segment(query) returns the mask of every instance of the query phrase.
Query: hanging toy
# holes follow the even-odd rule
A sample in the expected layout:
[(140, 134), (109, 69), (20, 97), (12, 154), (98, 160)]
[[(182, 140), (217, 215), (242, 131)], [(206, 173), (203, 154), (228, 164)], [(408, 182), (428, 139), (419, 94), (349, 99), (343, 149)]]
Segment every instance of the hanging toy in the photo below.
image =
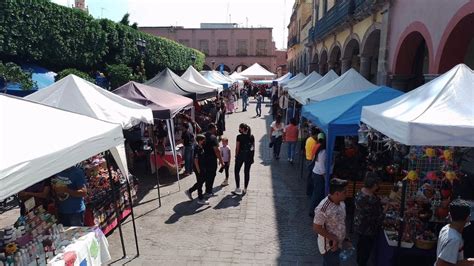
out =
[(436, 155), (436, 150), (432, 148), (426, 148), (425, 151), (425, 156), (428, 157), (428, 160), (431, 165), (431, 163), (432, 157), (433, 159)]
[(407, 175), (404, 179), (405, 180), (407, 180), (411, 182), (414, 182), (418, 180), (418, 173), (414, 170), (410, 170)]
[(431, 171), (427, 173), (425, 179), (433, 182), (438, 181), (439, 179), (436, 172), (435, 171)]
[(455, 172), (453, 171), (446, 171), (445, 174), (445, 179), (449, 181), (451, 184), (456, 180), (458, 180), (458, 178)]

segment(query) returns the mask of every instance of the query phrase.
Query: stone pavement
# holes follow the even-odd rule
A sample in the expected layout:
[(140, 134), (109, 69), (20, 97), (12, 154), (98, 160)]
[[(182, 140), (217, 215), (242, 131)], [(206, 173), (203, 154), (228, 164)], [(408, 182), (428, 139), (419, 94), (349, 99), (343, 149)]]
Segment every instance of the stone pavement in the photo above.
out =
[[(308, 217), (307, 200), (304, 183), (300, 176), (299, 160), (291, 166), (286, 159), (286, 146), (283, 145), (280, 161), (273, 161), (268, 145), (269, 139), (267, 133), (271, 119), (266, 106), (262, 108), (263, 118), (255, 118), (255, 106), (252, 102), (247, 112), (238, 112), (227, 116), (225, 136), (229, 138), (233, 153), (235, 146), (235, 138), (238, 133), (238, 125), (242, 122), (249, 124), (256, 139), (257, 146), (255, 162), (252, 166), (250, 183), (247, 195), (243, 197), (235, 196), (230, 193), (235, 187), (232, 161), (230, 177), (230, 185), (226, 187), (219, 186), (223, 179), (223, 174), (218, 173), (215, 184), (216, 196), (209, 199), (210, 206), (200, 206), (195, 201), (189, 202), (183, 191), (191, 186), (195, 180), (194, 174), (181, 180), (179, 192), (177, 183), (162, 187), (162, 207), (158, 208), (157, 193), (156, 188), (152, 190), (153, 178), (143, 179), (140, 188), (140, 201), (135, 208), (135, 212), (140, 250), (140, 257), (133, 258), (136, 254), (130, 217), (123, 226), (128, 258), (121, 260), (122, 252), (118, 230), (108, 237), (114, 265), (124, 264), (133, 265), (253, 265), (257, 264), (272, 265), (322, 265), (322, 259), (317, 249), (316, 237), (312, 230), (312, 220)], [(243, 168), (240, 179), (243, 185)]]

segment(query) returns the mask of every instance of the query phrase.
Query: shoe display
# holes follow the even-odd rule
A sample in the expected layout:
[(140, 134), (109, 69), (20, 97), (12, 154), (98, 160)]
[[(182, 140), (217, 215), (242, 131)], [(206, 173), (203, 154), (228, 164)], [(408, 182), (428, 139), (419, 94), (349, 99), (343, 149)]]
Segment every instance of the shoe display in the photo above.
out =
[(185, 190), (184, 192), (185, 194), (189, 199), (189, 200), (193, 200), (192, 196), (189, 190)]
[(201, 205), (209, 205), (209, 201), (202, 199), (204, 200), (198, 200), (197, 203)]

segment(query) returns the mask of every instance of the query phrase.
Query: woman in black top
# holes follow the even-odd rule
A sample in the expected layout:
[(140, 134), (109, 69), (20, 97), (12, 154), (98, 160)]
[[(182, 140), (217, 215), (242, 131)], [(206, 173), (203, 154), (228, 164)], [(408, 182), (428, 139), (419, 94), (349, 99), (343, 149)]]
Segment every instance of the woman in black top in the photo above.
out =
[[(251, 130), (249, 126), (243, 123), (239, 127), (239, 131), (240, 133), (237, 137), (235, 155), (236, 153), (235, 169), (235, 173), (236, 189), (231, 193), (236, 194), (242, 194), (242, 196), (246, 194), (248, 185), (249, 184), (251, 163), (252, 165), (254, 161), (254, 155), (255, 141), (254, 137), (251, 133)], [(240, 189), (240, 169), (244, 163), (244, 188), (242, 192)]]

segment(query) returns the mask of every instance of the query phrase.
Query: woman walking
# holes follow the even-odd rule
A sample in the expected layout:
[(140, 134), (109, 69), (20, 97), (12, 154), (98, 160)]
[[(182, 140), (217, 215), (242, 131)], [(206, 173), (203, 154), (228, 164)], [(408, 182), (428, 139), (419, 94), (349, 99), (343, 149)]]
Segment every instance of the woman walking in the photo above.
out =
[(319, 147), (316, 147), (316, 150), (314, 158), (314, 166), (312, 172), (312, 177), (313, 187), (311, 199), (311, 203), (309, 215), (314, 216), (314, 211), (320, 202), (324, 199), (325, 183), (325, 179), (326, 171), (330, 171), (330, 169), (326, 169), (326, 162), (327, 158), (326, 151), (326, 142), (324, 138), (324, 133), (319, 133), (317, 138), (318, 140)]
[(293, 163), (294, 158), (296, 149), (296, 145), (298, 138), (299, 131), (297, 125), (296, 119), (292, 118), (291, 117), (290, 124), (285, 127), (284, 136), (285, 142), (287, 142), (288, 146), (288, 162)]
[[(235, 171), (235, 175), (236, 189), (231, 194), (241, 194), (243, 197), (247, 192), (247, 188), (249, 183), (250, 177), (250, 171), (251, 165), (254, 161), (254, 157), (255, 141), (254, 137), (251, 133), (250, 127), (246, 124), (242, 123), (239, 127), (240, 134), (237, 136), (235, 154), (236, 152)], [(243, 164), (244, 166), (244, 188), (241, 192), (240, 187), (240, 171)]]
[(274, 159), (279, 160), (280, 156), (280, 152), (282, 141), (283, 141), (284, 123), (282, 123), (282, 117), (279, 113), (276, 117), (275, 121), (272, 122), (271, 127), (271, 142), (270, 144), (273, 148)]

